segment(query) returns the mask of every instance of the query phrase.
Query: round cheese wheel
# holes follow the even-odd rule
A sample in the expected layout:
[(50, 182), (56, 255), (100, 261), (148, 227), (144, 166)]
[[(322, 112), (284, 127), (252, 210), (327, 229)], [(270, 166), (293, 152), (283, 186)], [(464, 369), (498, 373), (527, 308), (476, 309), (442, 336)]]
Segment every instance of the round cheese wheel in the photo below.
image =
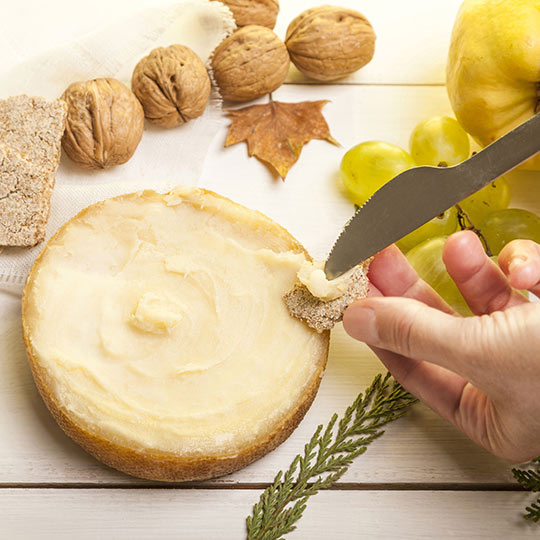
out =
[(101, 462), (137, 477), (168, 481), (200, 480), (223, 475), (245, 466), (277, 446), (293, 432), (315, 397), (328, 355), (329, 332), (319, 333), (289, 315), (282, 297), (295, 285), (299, 268), (311, 259), (300, 244), (284, 229), (265, 216), (203, 189), (179, 187), (165, 195), (147, 191), (121, 196), (90, 206), (63, 226), (48, 243), (32, 268), (23, 296), (23, 330), (27, 353), (37, 386), (52, 415), (67, 434)]

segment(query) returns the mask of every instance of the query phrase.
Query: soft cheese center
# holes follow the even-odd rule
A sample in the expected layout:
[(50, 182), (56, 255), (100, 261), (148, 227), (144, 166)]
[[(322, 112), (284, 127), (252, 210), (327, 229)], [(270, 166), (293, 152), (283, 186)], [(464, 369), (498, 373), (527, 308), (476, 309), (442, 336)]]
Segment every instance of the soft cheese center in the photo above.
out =
[(161, 297), (152, 293), (144, 293), (139, 300), (131, 319), (132, 324), (141, 330), (156, 333), (163, 333), (174, 327), (183, 318), (182, 311), (178, 306), (171, 302), (165, 297)]
[(31, 339), (39, 363), (54, 390), (54, 398), (89, 430), (117, 441), (158, 452), (189, 455), (230, 452), (269, 429), (299, 397), (318, 367), (310, 359), (320, 357), (321, 337), (289, 315), (281, 297), (293, 287), (306, 255), (292, 251), (283, 239), (275, 238), (275, 231), (258, 230), (245, 226), (246, 214), (215, 199), (201, 201), (199, 193), (183, 189), (166, 198), (148, 193), (110, 200), (80, 215), (59, 233), (46, 250), (28, 297), (26, 315), (32, 326)]

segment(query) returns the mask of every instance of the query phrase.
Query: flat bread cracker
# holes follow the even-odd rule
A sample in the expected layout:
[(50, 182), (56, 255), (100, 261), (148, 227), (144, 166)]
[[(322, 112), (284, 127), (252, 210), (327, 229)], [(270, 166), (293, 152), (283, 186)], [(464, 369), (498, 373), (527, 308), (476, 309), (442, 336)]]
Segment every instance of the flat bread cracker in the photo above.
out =
[(323, 332), (330, 329), (343, 318), (343, 314), (347, 307), (357, 300), (366, 296), (368, 291), (368, 280), (367, 275), (369, 264), (368, 260), (354, 269), (350, 277), (350, 285), (343, 295), (332, 300), (324, 301), (312, 295), (306, 286), (298, 284), (296, 287), (284, 296), (285, 303), (291, 315), (303, 321), (309, 326), (319, 332)]

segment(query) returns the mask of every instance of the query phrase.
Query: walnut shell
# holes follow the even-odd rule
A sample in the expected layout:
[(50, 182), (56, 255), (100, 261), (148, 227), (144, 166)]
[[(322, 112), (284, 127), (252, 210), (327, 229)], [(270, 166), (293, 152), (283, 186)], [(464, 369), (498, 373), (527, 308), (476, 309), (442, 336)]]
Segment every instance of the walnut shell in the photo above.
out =
[(132, 90), (140, 101), (143, 107), (145, 117), (152, 123), (165, 127), (175, 127), (185, 123), (201, 115), (204, 111), (209, 99), (211, 85), (209, 76), (203, 63), (197, 55), (189, 48), (181, 45), (172, 45), (166, 48), (160, 47), (155, 49), (147, 56), (138, 62), (134, 70), (132, 78)]
[(215, 80), (224, 99), (238, 102), (247, 101), (260, 97), (277, 89), (286, 78), (290, 64), (288, 52), (283, 42), (268, 28), (255, 25), (248, 25), (236, 31), (222, 42), (216, 49), (212, 58), (212, 66)]
[(291, 60), (298, 69), (307, 76), (320, 81), (329, 81), (341, 78), (354, 72), (366, 65), (373, 57), (376, 37), (372, 27), (368, 20), (361, 14), (353, 10), (331, 6), (320, 6), (303, 12), (291, 22), (287, 30), (285, 42), (289, 52)]
[(142, 137), (144, 118), (142, 106), (130, 89), (116, 79), (108, 78), (71, 83), (62, 96), (68, 107), (66, 127), (62, 140), (62, 147), (66, 154), (79, 166), (86, 169), (103, 169), (127, 162), (135, 151)]
[(258, 25), (273, 29), (275, 25), (279, 9), (279, 4), (278, 0), (221, 0), (231, 11), (238, 27), (250, 25)]

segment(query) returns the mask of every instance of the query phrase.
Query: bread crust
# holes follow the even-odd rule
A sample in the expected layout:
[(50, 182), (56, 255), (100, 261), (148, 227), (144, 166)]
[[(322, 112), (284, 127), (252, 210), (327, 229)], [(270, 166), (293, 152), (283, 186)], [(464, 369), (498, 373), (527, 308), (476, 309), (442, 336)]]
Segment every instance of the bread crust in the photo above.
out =
[[(301, 398), (293, 409), (263, 438), (233, 454), (192, 457), (159, 454), (144, 450), (136, 449), (115, 443), (92, 433), (79, 424), (61, 407), (48, 388), (43, 370), (40, 366), (31, 339), (30, 330), (25, 316), (29, 302), (28, 293), (40, 267), (40, 262), (46, 250), (46, 246), (36, 260), (28, 278), (23, 294), (22, 305), (22, 323), (23, 335), (27, 356), (36, 385), (42, 398), (55, 420), (65, 433), (90, 454), (103, 463), (125, 473), (145, 479), (169, 482), (180, 482), (210, 479), (231, 473), (244, 467), (268, 453), (288, 438), (300, 422), (311, 405), (317, 393), (326, 365), (329, 350), (330, 332), (319, 333), (320, 345), (320, 357), (314, 360), (316, 368)], [(258, 225), (278, 236), (288, 243), (288, 248), (297, 251), (302, 251), (309, 257), (304, 248), (283, 228), (259, 212), (255, 212), (259, 216)], [(150, 190), (136, 194), (144, 198), (163, 197)], [(218, 200), (231, 201), (210, 191), (200, 189), (201, 192)], [(70, 220), (51, 238), (52, 242), (70, 222)], [(74, 219), (81, 217), (87, 212), (88, 208), (81, 211)], [(115, 198), (133, 197), (134, 193)]]

